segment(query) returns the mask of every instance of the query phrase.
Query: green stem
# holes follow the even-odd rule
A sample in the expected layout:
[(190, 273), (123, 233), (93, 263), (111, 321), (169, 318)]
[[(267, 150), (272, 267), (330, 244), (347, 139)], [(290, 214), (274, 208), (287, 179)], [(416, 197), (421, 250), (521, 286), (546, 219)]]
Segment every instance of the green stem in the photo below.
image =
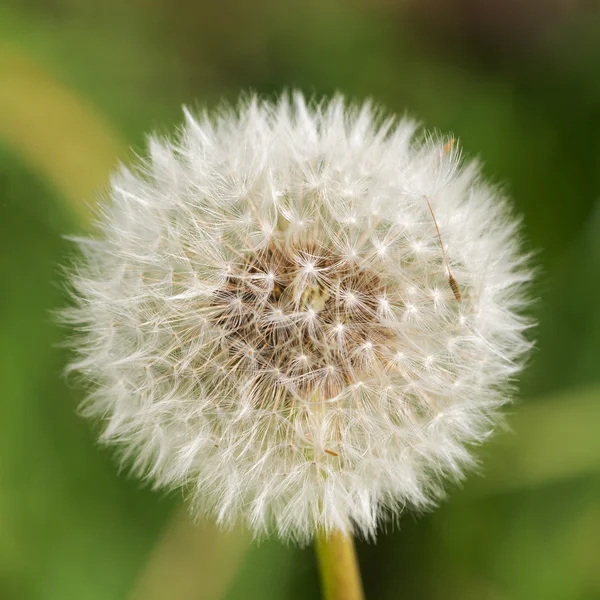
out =
[(315, 546), (321, 578), (321, 583), (324, 600), (364, 600), (361, 579), (353, 541), (351, 537), (340, 532), (335, 532), (328, 534), (318, 532), (315, 542)]

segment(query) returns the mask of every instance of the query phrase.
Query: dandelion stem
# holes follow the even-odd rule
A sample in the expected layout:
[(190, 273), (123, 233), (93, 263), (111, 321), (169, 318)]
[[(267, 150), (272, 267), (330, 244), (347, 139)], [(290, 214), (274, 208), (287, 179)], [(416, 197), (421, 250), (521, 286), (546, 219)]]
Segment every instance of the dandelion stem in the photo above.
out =
[(315, 546), (321, 579), (321, 584), (324, 600), (364, 600), (361, 580), (353, 538), (338, 531), (328, 534), (321, 531), (316, 536)]

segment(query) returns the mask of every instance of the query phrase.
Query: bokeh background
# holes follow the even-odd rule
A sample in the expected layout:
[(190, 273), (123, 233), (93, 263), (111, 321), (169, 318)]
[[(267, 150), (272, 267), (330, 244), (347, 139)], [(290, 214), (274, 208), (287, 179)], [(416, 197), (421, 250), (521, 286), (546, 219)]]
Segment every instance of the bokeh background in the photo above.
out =
[(210, 107), (247, 89), (271, 95), (293, 87), (318, 95), (340, 92), (357, 99), (370, 97), (393, 112), (417, 116), (427, 127), (455, 134), (467, 155), (480, 157), (486, 174), (510, 193), (524, 219), (528, 248), (538, 250), (537, 303), (530, 308), (539, 321), (537, 349), (520, 383), (520, 402), (508, 411), (511, 430), (480, 451), (481, 469), (438, 510), (426, 516), (406, 514), (374, 544), (358, 543), (368, 599), (549, 600), (598, 600), (600, 590), (600, 3), (582, 0), (136, 0), (4, 0), (0, 5), (0, 599), (5, 600), (234, 600), (317, 599), (318, 579), (311, 549), (287, 547), (272, 539), (253, 545), (242, 531), (222, 535), (209, 525), (193, 528), (182, 515), (180, 497), (155, 494), (116, 469), (109, 451), (96, 445), (93, 428), (75, 413), (82, 392), (63, 377), (65, 333), (54, 322), (52, 312), (66, 303), (60, 267), (73, 251), (63, 236), (85, 230), (88, 209), (118, 159), (126, 161), (144, 148), (145, 131), (171, 131), (182, 120), (181, 105)]

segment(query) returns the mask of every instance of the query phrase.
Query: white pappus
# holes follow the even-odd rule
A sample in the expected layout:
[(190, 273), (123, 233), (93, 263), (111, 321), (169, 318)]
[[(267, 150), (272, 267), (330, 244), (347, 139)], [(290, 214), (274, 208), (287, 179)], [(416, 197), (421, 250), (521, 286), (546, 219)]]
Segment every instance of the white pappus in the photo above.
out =
[(62, 317), (75, 328), (73, 369), (90, 383), (83, 413), (103, 422), (103, 440), (119, 447), (122, 460), (162, 489), (185, 488), (196, 516), (210, 515), (226, 526), (242, 521), (257, 534), (275, 531), (284, 538), (307, 543), (317, 529), (374, 535), (379, 521), (407, 507), (425, 509), (441, 497), (445, 479), (457, 480), (473, 462), (469, 447), (486, 439), (498, 421), (498, 408), (510, 399), (510, 383), (530, 345), (524, 333), (530, 323), (522, 316), (530, 270), (519, 244), (519, 227), (503, 197), (481, 180), (475, 164), (463, 164), (451, 141), (426, 137), (411, 120), (385, 119), (367, 103), (357, 107), (337, 97), (330, 101), (308, 102), (299, 93), (270, 102), (250, 97), (211, 116), (186, 114), (185, 124), (175, 139), (150, 138), (148, 157), (133, 170), (123, 169), (113, 178), (108, 198), (100, 206), (94, 235), (77, 240), (82, 253), (68, 273), (75, 303)]

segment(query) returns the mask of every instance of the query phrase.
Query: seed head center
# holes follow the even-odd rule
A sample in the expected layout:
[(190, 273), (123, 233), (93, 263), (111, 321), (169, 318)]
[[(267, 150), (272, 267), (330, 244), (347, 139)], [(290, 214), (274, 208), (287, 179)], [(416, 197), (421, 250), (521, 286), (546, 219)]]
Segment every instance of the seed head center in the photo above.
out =
[(248, 370), (263, 383), (277, 373), (272, 387), (285, 388), (284, 392), (309, 397), (318, 391), (323, 399), (332, 398), (358, 381), (368, 379), (370, 373), (381, 373), (389, 359), (391, 330), (381, 318), (378, 309), (386, 292), (383, 282), (373, 271), (348, 262), (331, 250), (313, 246), (273, 245), (259, 253), (249, 255), (229, 271), (224, 287), (214, 294), (212, 323), (221, 330), (222, 349), (231, 368)]

